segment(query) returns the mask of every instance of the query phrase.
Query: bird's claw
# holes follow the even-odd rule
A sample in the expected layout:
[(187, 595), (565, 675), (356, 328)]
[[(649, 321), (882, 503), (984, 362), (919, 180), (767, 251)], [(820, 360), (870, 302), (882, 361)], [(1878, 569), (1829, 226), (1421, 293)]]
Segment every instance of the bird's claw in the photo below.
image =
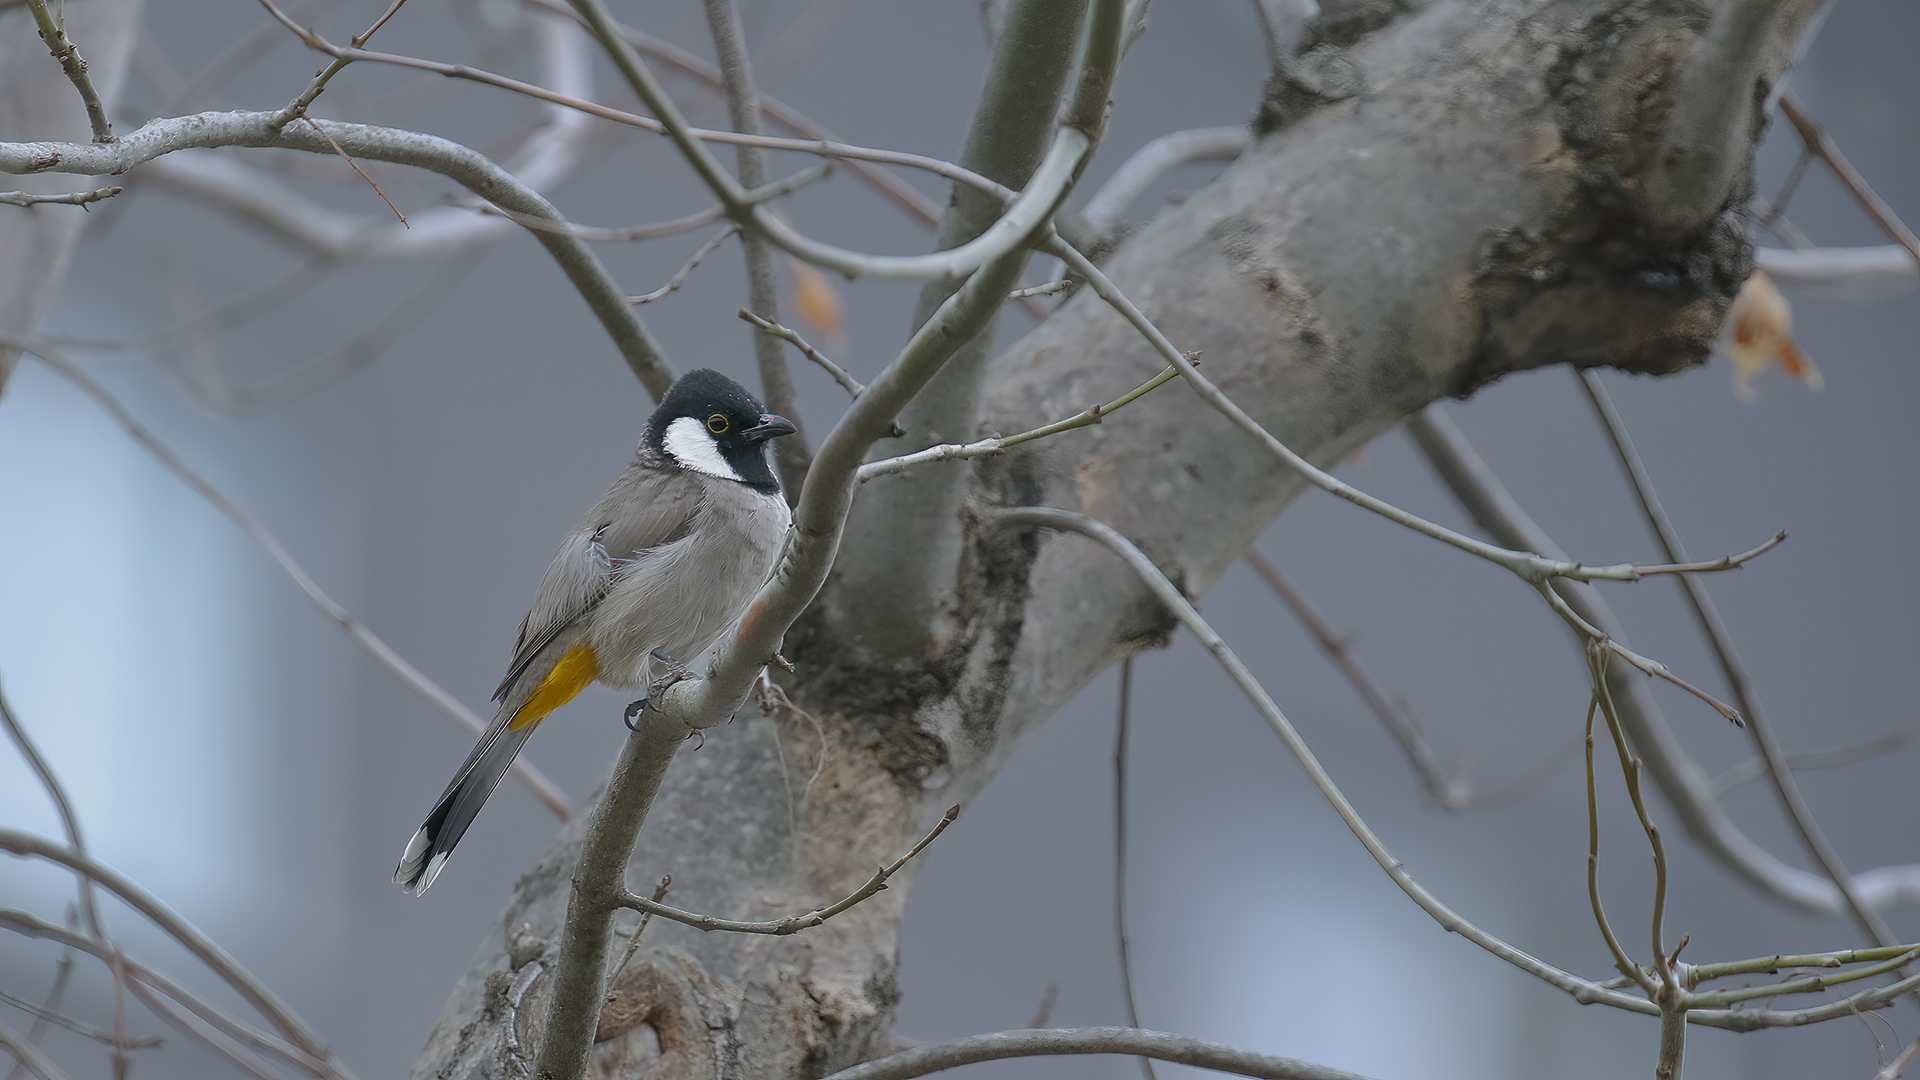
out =
[(631, 733), (637, 730), (637, 718), (648, 706), (650, 698), (644, 697), (628, 704), (624, 711), (624, 724)]

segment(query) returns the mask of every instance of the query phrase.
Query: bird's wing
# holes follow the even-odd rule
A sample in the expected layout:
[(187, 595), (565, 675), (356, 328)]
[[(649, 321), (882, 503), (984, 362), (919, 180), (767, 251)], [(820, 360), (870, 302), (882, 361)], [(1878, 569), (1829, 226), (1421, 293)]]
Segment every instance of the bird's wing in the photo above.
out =
[(568, 535), (545, 572), (531, 608), (521, 624), (510, 666), (493, 697), (502, 702), (545, 647), (559, 634), (589, 612), (603, 599), (620, 565), (643, 552), (686, 536), (698, 508), (702, 489), (695, 477), (641, 460), (629, 466)]

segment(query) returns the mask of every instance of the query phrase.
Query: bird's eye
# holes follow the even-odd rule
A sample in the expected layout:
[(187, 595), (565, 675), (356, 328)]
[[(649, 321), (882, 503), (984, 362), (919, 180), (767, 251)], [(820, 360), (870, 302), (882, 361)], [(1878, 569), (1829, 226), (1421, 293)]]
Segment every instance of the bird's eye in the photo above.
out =
[(729, 418), (723, 414), (716, 413), (709, 416), (706, 421), (706, 426), (711, 433), (718, 435), (727, 433), (731, 425)]

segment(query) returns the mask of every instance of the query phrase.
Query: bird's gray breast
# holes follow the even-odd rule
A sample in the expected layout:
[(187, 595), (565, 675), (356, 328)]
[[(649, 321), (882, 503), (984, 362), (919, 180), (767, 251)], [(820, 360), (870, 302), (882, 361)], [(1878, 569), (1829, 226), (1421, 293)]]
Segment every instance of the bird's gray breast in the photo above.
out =
[(790, 512), (779, 494), (764, 494), (737, 482), (701, 477), (702, 492), (688, 530), (673, 540), (639, 552), (615, 566), (610, 590), (592, 612), (586, 635), (599, 661), (601, 681), (618, 687), (643, 686), (651, 676), (649, 653), (658, 648), (683, 663), (691, 661), (743, 615), (746, 606), (771, 574), (790, 524)]

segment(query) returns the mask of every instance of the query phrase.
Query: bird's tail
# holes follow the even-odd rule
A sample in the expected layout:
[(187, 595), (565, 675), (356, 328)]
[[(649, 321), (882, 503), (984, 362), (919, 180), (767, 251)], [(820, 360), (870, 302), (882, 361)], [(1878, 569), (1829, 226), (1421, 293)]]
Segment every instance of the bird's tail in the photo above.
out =
[(494, 721), (408, 843), (392, 879), (407, 892), (419, 896), (433, 883), (452, 851), (537, 725), (533, 724), (510, 728), (508, 711), (503, 708), (501, 716)]

